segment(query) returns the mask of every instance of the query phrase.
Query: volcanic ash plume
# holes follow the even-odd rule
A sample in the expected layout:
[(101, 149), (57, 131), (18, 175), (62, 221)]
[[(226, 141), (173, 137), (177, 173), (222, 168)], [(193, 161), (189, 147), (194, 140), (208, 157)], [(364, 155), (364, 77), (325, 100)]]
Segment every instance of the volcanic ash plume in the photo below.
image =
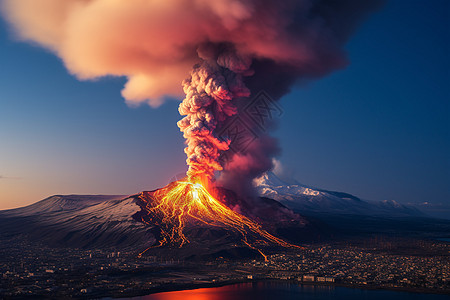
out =
[[(128, 80), (122, 92), (128, 104), (135, 105), (143, 103), (156, 107), (168, 96), (182, 97), (181, 83), (190, 73), (190, 77), (182, 83), (186, 97), (178, 110), (184, 117), (178, 124), (187, 141), (186, 151), (190, 177), (205, 177), (211, 179), (215, 170), (223, 170), (224, 178), (242, 178), (246, 181), (271, 167), (271, 161), (277, 147), (269, 136), (263, 136), (244, 154), (234, 154), (228, 164), (220, 165), (219, 160), (220, 154), (227, 151), (229, 142), (218, 139), (215, 133), (221, 128), (226, 120), (237, 113), (235, 102), (242, 97), (253, 96), (263, 88), (275, 101), (288, 92), (292, 84), (301, 80), (319, 77), (346, 65), (347, 61), (342, 47), (359, 23), (368, 13), (379, 5), (380, 0), (169, 0), (160, 1), (140, 0), (118, 1), (110, 0), (1, 0), (3, 15), (11, 24), (18, 37), (49, 49), (61, 58), (69, 71), (80, 79), (93, 79), (104, 76), (124, 76)], [(257, 157), (262, 159), (258, 164)]]
[(253, 178), (272, 167), (272, 158), (278, 151), (277, 142), (264, 133), (242, 153), (236, 152), (229, 156), (230, 140), (219, 138), (218, 133), (227, 128), (226, 121), (238, 114), (240, 105), (261, 90), (265, 90), (275, 101), (285, 94), (296, 81), (322, 76), (347, 64), (342, 46), (358, 23), (379, 0), (120, 0), (0, 0), (3, 14), (20, 38), (36, 43), (50, 50), (60, 57), (69, 71), (80, 79), (93, 79), (104, 76), (123, 76), (128, 78), (122, 93), (128, 104), (146, 103), (155, 107), (161, 104), (166, 96), (182, 97), (181, 82), (186, 97), (178, 108), (183, 118), (177, 123), (187, 143), (188, 180), (176, 181), (159, 190), (142, 194), (138, 200), (142, 208), (139, 218), (143, 223), (156, 224), (161, 228), (159, 245), (171, 244), (182, 246), (189, 241), (185, 235), (185, 226), (196, 223), (219, 227), (237, 233), (243, 244), (262, 253), (258, 248), (270, 246), (296, 247), (268, 233), (257, 223), (218, 201), (204, 184), (213, 180), (214, 172), (222, 170), (221, 184), (243, 194)]
[(221, 152), (228, 150), (229, 142), (221, 140), (215, 135), (215, 130), (219, 124), (238, 112), (232, 100), (237, 97), (248, 97), (251, 93), (245, 86), (242, 79), (242, 75), (249, 70), (250, 60), (238, 57), (233, 51), (222, 51), (218, 54), (214, 53), (220, 50), (210, 45), (206, 51), (199, 49), (199, 54), (203, 61), (193, 67), (190, 78), (183, 82), (183, 86), (186, 97), (179, 107), (179, 113), (186, 116), (177, 123), (186, 140), (187, 146), (185, 150), (188, 157), (187, 162), (189, 168), (187, 174), (190, 178), (205, 178), (210, 181), (214, 175), (214, 171), (222, 169), (219, 159)]

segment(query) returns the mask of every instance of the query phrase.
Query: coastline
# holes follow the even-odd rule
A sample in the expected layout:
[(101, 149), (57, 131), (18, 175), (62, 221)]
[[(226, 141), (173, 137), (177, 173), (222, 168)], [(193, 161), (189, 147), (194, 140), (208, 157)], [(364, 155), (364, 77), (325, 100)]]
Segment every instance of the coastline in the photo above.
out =
[(308, 286), (319, 286), (340, 287), (365, 290), (374, 290), (398, 292), (423, 294), (436, 295), (449, 295), (450, 291), (442, 291), (425, 289), (415, 288), (393, 287), (383, 287), (372, 285), (361, 285), (341, 283), (304, 282), (290, 279), (289, 280), (266, 278), (262, 278), (260, 279), (232, 280), (217, 282), (207, 282), (184, 284), (176, 284), (156, 287), (146, 290), (141, 290), (134, 293), (130, 293), (126, 295), (103, 297), (99, 299), (103, 300), (110, 299), (125, 300), (160, 293), (192, 290), (206, 288), (216, 288), (238, 284), (270, 282), (277, 283), (284, 283)]

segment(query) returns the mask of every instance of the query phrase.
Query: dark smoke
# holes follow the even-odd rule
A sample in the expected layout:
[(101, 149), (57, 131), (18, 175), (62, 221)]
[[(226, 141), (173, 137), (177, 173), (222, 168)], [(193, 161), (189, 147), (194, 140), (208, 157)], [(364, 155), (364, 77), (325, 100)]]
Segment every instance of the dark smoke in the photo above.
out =
[(382, 4), (382, 0), (174, 0), (157, 1), (141, 0), (126, 1), (84, 0), (2, 0), (3, 16), (11, 23), (18, 36), (48, 48), (61, 58), (70, 72), (81, 79), (91, 79), (103, 76), (125, 76), (128, 80), (121, 95), (131, 104), (147, 103), (155, 107), (161, 104), (165, 96), (182, 96), (181, 81), (186, 96), (179, 110), (184, 117), (178, 124), (187, 140), (188, 175), (213, 177), (214, 172), (221, 171), (220, 183), (248, 195), (252, 179), (273, 167), (272, 158), (280, 153), (276, 140), (264, 133), (243, 152), (229, 152), (230, 140), (221, 140), (218, 134), (230, 120), (240, 114), (239, 109), (262, 89), (277, 101), (297, 83), (321, 77), (348, 64), (343, 46), (362, 21)]
[[(385, 1), (332, 0), (326, 1), (310, 1), (311, 7), (307, 14), (292, 12), (292, 22), (287, 29), (291, 34), (307, 41), (315, 52), (314, 56), (300, 64), (288, 62), (279, 62), (265, 58), (254, 58), (251, 68), (254, 72), (254, 76), (246, 77), (244, 81), (253, 96), (263, 89), (276, 101), (291, 91), (291, 87), (300, 82), (319, 78), (335, 70), (343, 68), (349, 63), (342, 47), (362, 21), (372, 12), (380, 7)], [(225, 163), (224, 170), (221, 175), (220, 182), (223, 186), (233, 189), (243, 196), (251, 196), (253, 191), (252, 186), (252, 181), (274, 167), (272, 158), (281, 153), (276, 139), (264, 134), (258, 141), (254, 143), (242, 153), (234, 154), (229, 162)], [(310, 35), (309, 31), (313, 27), (318, 28), (317, 35)], [(274, 124), (268, 124), (267, 127), (274, 126)]]

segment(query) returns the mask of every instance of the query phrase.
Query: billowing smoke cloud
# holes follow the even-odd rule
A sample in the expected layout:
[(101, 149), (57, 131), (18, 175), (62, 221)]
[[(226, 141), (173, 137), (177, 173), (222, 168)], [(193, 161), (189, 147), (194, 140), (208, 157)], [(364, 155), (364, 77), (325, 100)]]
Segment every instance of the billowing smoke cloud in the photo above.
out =
[(276, 99), (288, 92), (290, 87), (297, 81), (322, 76), (335, 69), (344, 67), (347, 63), (342, 47), (359, 22), (380, 4), (378, 0), (168, 0), (161, 1), (144, 0), (2, 0), (3, 15), (9, 20), (18, 36), (25, 40), (31, 41), (51, 50), (62, 59), (69, 71), (80, 79), (93, 79), (103, 76), (126, 76), (128, 80), (121, 94), (129, 104), (135, 105), (145, 102), (152, 106), (159, 106), (166, 96), (181, 97), (183, 89), (186, 96), (178, 111), (185, 116), (178, 124), (187, 140), (186, 152), (188, 156), (189, 175), (211, 177), (215, 170), (223, 170), (223, 182), (230, 182), (231, 178), (251, 178), (273, 166), (271, 157), (278, 151), (275, 141), (268, 137), (263, 137), (244, 154), (237, 153), (225, 165), (218, 159), (228, 148), (228, 141), (222, 141), (215, 134), (226, 120), (237, 113), (236, 103), (262, 89)]
[(228, 150), (228, 141), (220, 140), (215, 133), (218, 126), (228, 118), (237, 113), (237, 108), (232, 101), (237, 98), (250, 96), (250, 92), (243, 82), (243, 75), (248, 72), (251, 60), (245, 57), (239, 57), (235, 51), (226, 45), (219, 45), (205, 44), (198, 48), (199, 57), (203, 60), (201, 64), (195, 65), (190, 77), (182, 83), (186, 97), (179, 108), (180, 115), (187, 115), (177, 123), (187, 141), (186, 153), (188, 157), (187, 161), (189, 168), (187, 173), (189, 177), (200, 178), (205, 177), (211, 180), (214, 175), (214, 171), (222, 169), (219, 159), (222, 152)]
[[(195, 63), (200, 61), (197, 55), (197, 47), (205, 42), (218, 43), (231, 43), (240, 53), (263, 60), (253, 67), (258, 70), (260, 64), (274, 64), (283, 65), (283, 75), (293, 72), (305, 76), (303, 72), (324, 73), (345, 63), (340, 49), (340, 45), (359, 19), (365, 15), (365, 8), (373, 6), (372, 1), (256, 0), (167, 0), (161, 1), (139, 0), (120, 1), (108, 0), (2, 0), (2, 13), (10, 22), (20, 37), (37, 43), (51, 50), (61, 57), (69, 71), (81, 79), (91, 79), (108, 75), (125, 76), (129, 79), (122, 94), (129, 103), (147, 102), (154, 106), (160, 105), (163, 95), (182, 96), (180, 84)], [(288, 85), (296, 78), (291, 76), (286, 80)]]

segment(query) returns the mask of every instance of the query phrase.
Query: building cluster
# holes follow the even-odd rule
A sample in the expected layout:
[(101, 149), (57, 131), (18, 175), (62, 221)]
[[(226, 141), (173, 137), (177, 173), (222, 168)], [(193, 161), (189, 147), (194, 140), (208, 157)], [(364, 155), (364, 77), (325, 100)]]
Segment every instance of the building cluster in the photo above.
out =
[[(450, 291), (450, 245), (443, 245), (442, 255), (398, 255), (372, 249), (372, 251), (362, 248), (346, 246), (312, 245), (300, 253), (279, 253), (269, 256), (268, 262), (253, 261), (249, 264), (257, 269), (270, 270), (270, 276), (281, 279), (294, 279), (302, 282), (331, 283), (337, 282), (342, 284), (391, 288), (407, 288), (420, 290), (441, 291)], [(433, 242), (429, 242), (431, 247), (437, 247)]]
[(428, 241), (424, 248), (433, 250), (433, 256), (426, 252), (412, 255), (395, 253), (394, 248), (387, 250), (374, 247), (370, 248), (342, 243), (338, 245), (324, 244), (308, 245), (305, 250), (285, 251), (269, 253), (267, 261), (261, 258), (257, 259), (235, 260), (219, 258), (200, 264), (196, 262), (172, 260), (151, 256), (138, 257), (134, 251), (62, 249), (31, 245), (20, 239), (0, 244), (0, 298), (10, 298), (34, 295), (56, 298), (63, 295), (92, 298), (111, 297), (126, 297), (179, 287), (260, 280), (287, 280), (301, 284), (364, 286), (380, 288), (399, 288), (413, 291), (450, 293), (450, 243)]

